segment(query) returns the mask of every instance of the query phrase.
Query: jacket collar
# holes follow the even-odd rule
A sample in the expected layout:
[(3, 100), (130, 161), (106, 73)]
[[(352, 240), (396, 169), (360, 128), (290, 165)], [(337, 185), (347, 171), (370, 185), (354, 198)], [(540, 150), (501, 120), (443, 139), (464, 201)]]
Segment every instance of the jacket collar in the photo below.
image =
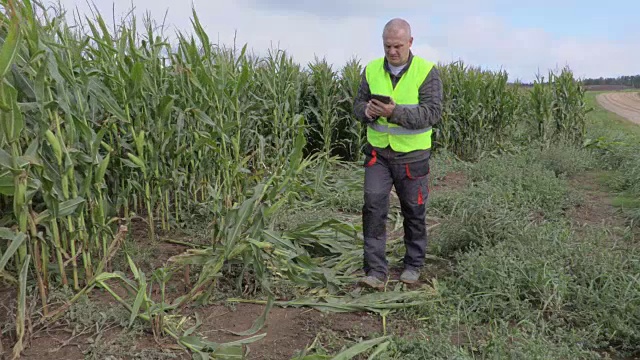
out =
[[(410, 50), (409, 55), (406, 65), (402, 71), (397, 75), (399, 77), (407, 71), (411, 64), (414, 56), (412, 52)], [(384, 60), (384, 67), (385, 71), (392, 75), (393, 75), (390, 70), (389, 64), (387, 59), (385, 55)]]

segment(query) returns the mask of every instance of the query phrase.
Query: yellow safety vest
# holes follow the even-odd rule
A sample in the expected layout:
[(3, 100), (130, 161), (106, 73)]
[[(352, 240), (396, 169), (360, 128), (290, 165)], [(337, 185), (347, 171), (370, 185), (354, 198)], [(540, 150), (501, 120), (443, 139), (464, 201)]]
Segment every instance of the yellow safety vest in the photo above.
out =
[[(417, 56), (414, 56), (409, 67), (400, 79), (394, 89), (391, 80), (390, 75), (384, 68), (384, 57), (371, 61), (366, 67), (366, 77), (371, 93), (390, 96), (397, 105), (417, 106), (419, 102), (419, 88), (435, 64)], [(377, 121), (368, 125), (367, 132), (367, 140), (373, 147), (384, 148), (390, 145), (394, 151), (406, 153), (417, 150), (426, 150), (431, 148), (432, 128), (420, 129), (408, 129), (398, 125), (387, 122), (386, 118), (380, 117)]]

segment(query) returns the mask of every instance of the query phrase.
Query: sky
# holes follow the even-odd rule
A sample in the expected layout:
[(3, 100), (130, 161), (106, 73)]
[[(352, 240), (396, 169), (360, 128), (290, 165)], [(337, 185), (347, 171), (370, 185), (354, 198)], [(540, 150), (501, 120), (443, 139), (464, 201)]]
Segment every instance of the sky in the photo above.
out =
[[(140, 20), (147, 13), (159, 23), (165, 22), (165, 35), (172, 39), (176, 31), (191, 33), (192, 5), (212, 42), (233, 46), (234, 40), (239, 48), (245, 44), (258, 55), (274, 48), (285, 50), (299, 63), (305, 65), (316, 57), (325, 58), (337, 69), (350, 59), (356, 58), (363, 64), (383, 54), (381, 33), (385, 23), (395, 17), (405, 18), (411, 25), (414, 39), (412, 52), (431, 61), (447, 63), (460, 60), (467, 64), (493, 70), (506, 70), (511, 80), (533, 81), (538, 73), (546, 77), (547, 71), (569, 66), (577, 77), (611, 77), (640, 74), (640, 27), (636, 16), (640, 13), (640, 0), (613, 0), (606, 2), (587, 0), (535, 0), (528, 3), (505, 0), (442, 0), (438, 2), (429, 0), (326, 0), (322, 1), (284, 0), (95, 0), (94, 5), (106, 19), (120, 19), (132, 9)], [(86, 0), (54, 0), (66, 9), (70, 18), (74, 12), (91, 17), (90, 7)]]

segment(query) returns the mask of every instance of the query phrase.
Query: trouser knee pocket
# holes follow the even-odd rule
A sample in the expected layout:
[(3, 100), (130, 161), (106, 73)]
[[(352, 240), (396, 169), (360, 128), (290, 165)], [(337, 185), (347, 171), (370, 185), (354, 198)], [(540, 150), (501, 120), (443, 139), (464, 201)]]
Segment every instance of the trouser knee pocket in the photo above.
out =
[(405, 164), (405, 174), (406, 176), (403, 182), (402, 196), (407, 204), (420, 206), (424, 204), (428, 196), (429, 189), (428, 186), (428, 175), (430, 171), (429, 160), (426, 160)]

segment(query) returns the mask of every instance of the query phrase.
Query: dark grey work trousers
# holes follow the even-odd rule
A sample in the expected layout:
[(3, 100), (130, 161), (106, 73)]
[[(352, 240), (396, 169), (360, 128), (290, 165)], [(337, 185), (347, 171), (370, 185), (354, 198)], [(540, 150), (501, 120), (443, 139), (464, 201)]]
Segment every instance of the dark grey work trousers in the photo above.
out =
[(428, 185), (429, 163), (429, 158), (409, 163), (395, 164), (380, 156), (375, 152), (367, 156), (364, 163), (365, 170), (363, 220), (364, 250), (364, 270), (367, 275), (375, 276), (382, 279), (386, 279), (388, 275), (388, 262), (385, 255), (387, 238), (386, 229), (391, 188), (394, 186), (400, 201), (403, 218), (405, 253), (403, 261), (405, 268), (417, 270), (423, 266), (427, 243), (426, 218), (426, 203), (429, 191)]

